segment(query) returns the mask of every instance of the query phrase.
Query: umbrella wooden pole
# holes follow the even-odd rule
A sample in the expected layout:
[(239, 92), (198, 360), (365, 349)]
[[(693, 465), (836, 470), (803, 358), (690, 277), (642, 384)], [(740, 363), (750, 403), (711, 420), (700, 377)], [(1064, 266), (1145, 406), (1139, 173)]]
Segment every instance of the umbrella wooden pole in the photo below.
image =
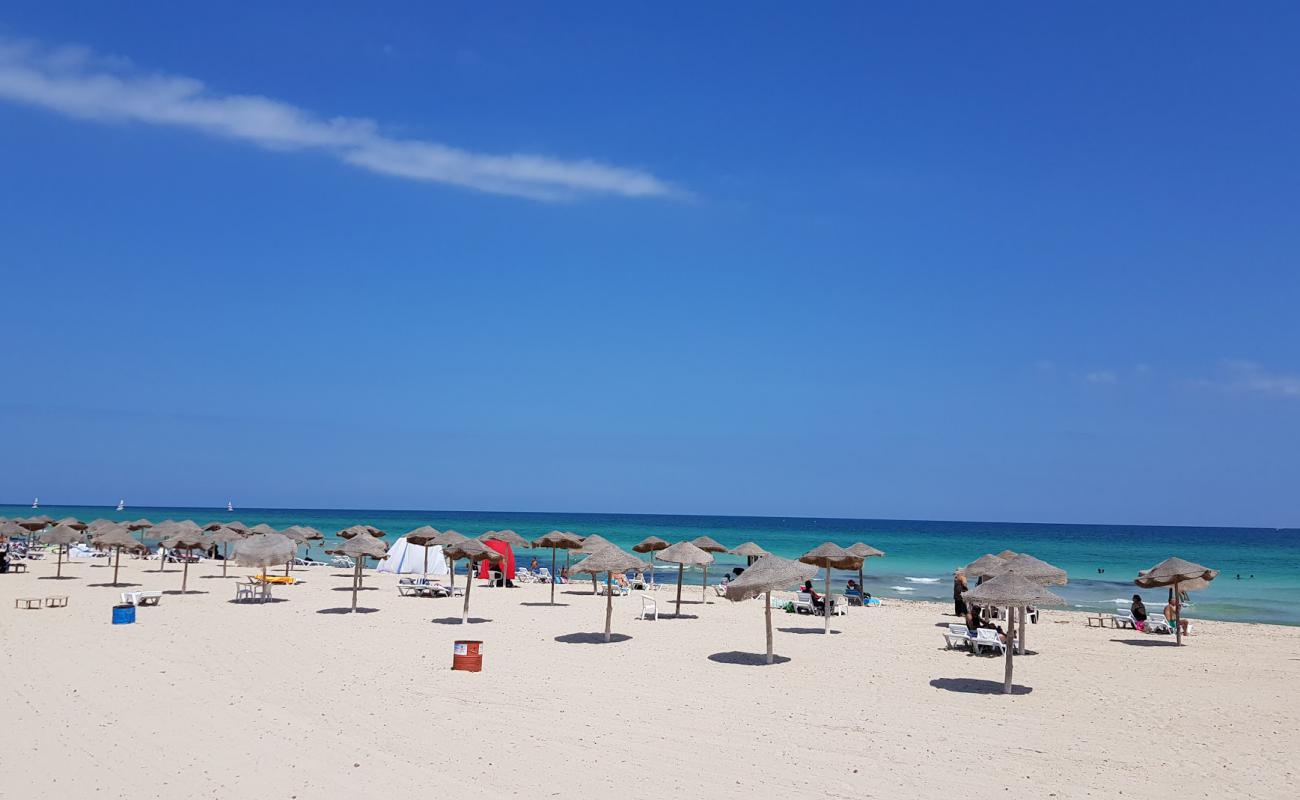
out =
[(861, 565), (859, 568), (859, 575), (858, 590), (864, 606), (866, 605), (866, 602), (864, 586), (864, 571)]
[(703, 567), (702, 592), (701, 596), (702, 600), (702, 603), (707, 603), (708, 565), (706, 563)]
[(114, 566), (114, 586), (118, 586), (118, 573), (120, 565), (120, 559), (121, 549), (120, 545), (116, 550)]
[[(187, 556), (183, 563), (183, 571), (182, 594), (186, 593), (187, 589), (187, 579), (189, 559)], [(192, 555), (192, 550), (190, 550), (187, 555)]]
[(680, 617), (680, 608), (682, 588), (684, 573), (684, 564), (679, 564), (679, 574), (677, 584), (676, 609), (675, 616)]
[(223, 579), (227, 577), (227, 571), (229, 556), (229, 543), (223, 543)]
[(56, 578), (61, 578), (61, 567), (63, 551), (63, 545), (58, 545), (57, 548)]
[(833, 606), (830, 593), (830, 585), (831, 569), (828, 564), (826, 568), (825, 589), (825, 593), (823, 597), (823, 613), (825, 624), (824, 631), (825, 635), (830, 633), (830, 619)]
[(449, 570), (450, 584), (454, 597), (455, 579), (455, 559), (447, 559)]
[(462, 617), (462, 624), (467, 623), (470, 598), (470, 594), (473, 584), (472, 575), (474, 564), (472, 557), (468, 563), (467, 577), (465, 590)]
[(352, 603), (351, 611), (355, 613), (357, 606), (357, 597), (359, 586), (358, 576), (359, 576), (361, 560), (363, 556), (358, 555), (356, 563), (354, 565), (353, 580)]
[[(1008, 640), (1005, 647), (1005, 664), (1004, 687), (1003, 692), (1007, 694), (1011, 693), (1013, 669), (1013, 649), (1011, 640), (1008, 634)], [(1007, 611), (1008, 631), (1014, 630), (1014, 609), (1008, 606)]]
[(765, 593), (765, 611), (766, 633), (766, 664), (772, 664), (774, 659), (773, 648), (772, 616), (771, 613), (771, 589)]
[(1173, 586), (1174, 594), (1174, 626), (1176, 638), (1176, 645), (1180, 647), (1182, 643), (1181, 614), (1181, 595), (1179, 591), (1179, 583), (1175, 582)]
[(608, 643), (611, 637), (612, 605), (612, 573), (607, 572), (606, 592), (607, 602), (604, 636), (604, 640)]
[(1024, 655), (1026, 651), (1026, 637), (1028, 617), (1027, 607), (1020, 609), (1019, 622), (1019, 632), (1017, 650), (1017, 655)]
[(555, 585), (557, 578), (555, 573), (557, 557), (556, 547), (552, 547), (552, 555), (550, 597), (550, 602), (553, 606), (555, 603), (554, 597), (555, 591)]
[(429, 544), (426, 540), (424, 547), (423, 568), (423, 576), (427, 581), (428, 558), (428, 554)]

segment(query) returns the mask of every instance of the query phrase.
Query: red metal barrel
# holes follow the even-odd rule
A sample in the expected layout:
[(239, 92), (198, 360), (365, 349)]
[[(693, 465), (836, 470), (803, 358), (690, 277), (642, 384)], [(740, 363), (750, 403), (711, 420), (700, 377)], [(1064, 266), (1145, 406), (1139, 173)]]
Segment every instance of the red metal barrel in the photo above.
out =
[(454, 644), (454, 651), (452, 669), (466, 671), (479, 672), (482, 668), (482, 655), (481, 651), (482, 641), (468, 640), (457, 640)]

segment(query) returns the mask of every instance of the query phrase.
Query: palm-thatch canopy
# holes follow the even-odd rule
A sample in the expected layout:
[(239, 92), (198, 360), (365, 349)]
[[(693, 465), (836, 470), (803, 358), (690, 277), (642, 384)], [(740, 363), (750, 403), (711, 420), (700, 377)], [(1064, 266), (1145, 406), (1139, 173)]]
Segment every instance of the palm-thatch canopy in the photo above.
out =
[(437, 537), (441, 534), (439, 531), (428, 525), (424, 525), (416, 528), (406, 534), (405, 537), (409, 543), (419, 546), (426, 547)]
[(863, 561), (863, 557), (855, 555), (849, 551), (831, 542), (826, 542), (800, 556), (799, 560), (804, 563), (813, 565), (827, 569), (857, 569)]
[(768, 554), (761, 556), (738, 577), (727, 584), (726, 597), (735, 603), (765, 594), (764, 602), (766, 633), (766, 663), (770, 664), (774, 662), (771, 616), (771, 591), (798, 585), (814, 577), (818, 570), (816, 566)]
[(749, 558), (759, 558), (769, 555), (769, 553), (753, 542), (746, 542), (729, 551), (731, 554)]
[(277, 532), (273, 527), (265, 523), (258, 523), (248, 530), (248, 533), (264, 535), (272, 534)]
[(703, 535), (691, 540), (691, 544), (706, 552), (715, 553), (722, 553), (727, 552), (727, 548), (716, 540)]
[(1001, 565), (994, 568), (991, 575), (995, 576), (1007, 572), (1012, 572), (1042, 585), (1064, 585), (1069, 581), (1066, 571), (1030, 555), (1021, 553), (1004, 560)]
[(30, 532), (25, 528), (13, 520), (5, 520), (0, 523), (0, 536), (8, 537), (25, 536)]
[(985, 554), (965, 567), (964, 572), (967, 578), (984, 578), (999, 574), (1006, 560), (993, 554)]
[(601, 573), (606, 574), (606, 609), (604, 635), (604, 641), (609, 642), (611, 638), (612, 614), (612, 575), (630, 570), (642, 570), (647, 566), (646, 562), (622, 550), (616, 546), (610, 545), (588, 556), (573, 568), (573, 572), (585, 572), (595, 576)]
[(644, 539), (632, 547), (633, 551), (641, 553), (656, 552), (665, 549), (670, 546), (670, 543), (658, 537), (650, 536)]
[(1049, 591), (1038, 582), (1014, 572), (1007, 571), (986, 581), (978, 586), (963, 593), (966, 602), (977, 606), (1018, 607), (1062, 604), (1064, 602), (1060, 597)]
[(280, 533), (267, 534), (254, 534), (247, 537), (241, 537), (235, 544), (233, 556), (236, 563), (241, 566), (266, 568), (282, 564), (293, 559), (297, 546), (293, 539)]
[(66, 517), (59, 520), (54, 524), (72, 528), (76, 530), (83, 531), (87, 530), (88, 524), (81, 521), (74, 517)]
[(246, 538), (245, 534), (233, 529), (223, 527), (219, 527), (208, 533), (209, 541), (214, 544), (228, 544), (240, 542)]
[(304, 538), (304, 541), (322, 541), (326, 538), (323, 532), (311, 526), (295, 526)]
[(47, 516), (35, 516), (37, 517), (21, 518), (14, 520), (18, 525), (29, 531), (35, 531), (43, 529), (53, 523), (53, 520)]
[(386, 535), (384, 531), (370, 526), (358, 524), (341, 530), (337, 533), (338, 537), (344, 539), (350, 539), (358, 536), (365, 535), (373, 537), (382, 537)]
[(508, 529), (497, 531), (490, 531), (478, 537), (482, 541), (487, 541), (492, 540), (504, 542), (508, 544), (514, 549), (532, 549), (532, 543), (514, 531)]
[(495, 550), (489, 548), (480, 541), (475, 539), (464, 538), (460, 541), (443, 545), (443, 551), (446, 556), (455, 560), (466, 559), (472, 562), (486, 560), (490, 562), (499, 562), (505, 557)]
[(712, 554), (705, 551), (690, 542), (679, 542), (657, 553), (656, 557), (660, 560), (681, 565), (694, 565), (701, 566), (710, 564), (714, 562), (714, 558)]
[(221, 527), (229, 528), (246, 534), (250, 532), (250, 528), (239, 520), (224, 522), (211, 522), (202, 527), (203, 529), (211, 531)]
[(1019, 554), (1014, 551), (1007, 549), (997, 554), (998, 557), (1004, 559), (1009, 559), (1014, 557)]
[(88, 523), (86, 530), (93, 532), (99, 530), (120, 526), (125, 528), (125, 525), (105, 518), (98, 518)]
[(378, 559), (385, 558), (387, 554), (387, 547), (375, 537), (368, 535), (364, 536), (354, 536), (346, 540), (335, 552), (352, 557), (361, 558), (368, 557)]
[(452, 529), (448, 529), (438, 534), (427, 542), (429, 546), (440, 546), (444, 548), (444, 554), (446, 554), (446, 548), (452, 545), (461, 543), (469, 538)]
[(69, 526), (60, 524), (42, 534), (41, 539), (45, 543), (63, 546), (77, 543), (83, 540), (84, 536), (82, 531)]
[(618, 573), (634, 570), (644, 570), (647, 566), (646, 562), (625, 552), (616, 546), (611, 545), (588, 556), (571, 568), (571, 572), (584, 572), (589, 574)]
[(209, 547), (211, 543), (204, 531), (197, 529), (191, 529), (179, 525), (161, 542), (164, 547), (189, 550)]
[[(303, 531), (297, 525), (292, 525), (277, 532), (295, 542), (295, 550), (297, 545), (304, 543), (307, 539)], [(253, 531), (254, 534), (266, 535), (266, 532)], [(272, 530), (271, 533), (278, 533)]]
[(1219, 571), (1176, 557), (1171, 557), (1150, 569), (1140, 572), (1135, 584), (1143, 588), (1157, 588), (1178, 585), (1180, 590), (1191, 590), (1203, 588), (1218, 575)]
[(855, 555), (863, 558), (878, 557), (884, 557), (886, 554), (882, 551), (862, 542), (858, 542), (844, 549)]
[(153, 523), (147, 519), (141, 518), (134, 521), (126, 523), (127, 530), (134, 531), (153, 527)]
[(140, 547), (139, 543), (124, 526), (115, 526), (99, 528), (93, 535), (91, 543), (96, 546), (104, 548), (131, 548)]
[(597, 534), (593, 534), (583, 538), (581, 547), (579, 549), (580, 553), (590, 554), (609, 546), (613, 546), (609, 540)]
[(578, 550), (582, 548), (582, 539), (573, 534), (561, 531), (554, 530), (532, 541), (533, 548), (550, 548)]

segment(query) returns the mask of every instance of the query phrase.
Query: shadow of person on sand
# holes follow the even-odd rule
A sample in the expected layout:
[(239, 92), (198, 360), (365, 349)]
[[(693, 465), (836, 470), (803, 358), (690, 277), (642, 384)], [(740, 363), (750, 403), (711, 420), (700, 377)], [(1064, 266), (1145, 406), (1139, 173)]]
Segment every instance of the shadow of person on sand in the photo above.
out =
[[(444, 624), (449, 625), (454, 624), (458, 625), (461, 624), (461, 617), (445, 617), (433, 619), (430, 621), (435, 624)], [(467, 624), (475, 624), (488, 623), (492, 621), (490, 618), (480, 618), (471, 616), (467, 620)]]
[(618, 633), (611, 633), (609, 641), (606, 642), (604, 632), (582, 632), (556, 636), (554, 640), (561, 643), (574, 644), (609, 644), (629, 641), (632, 637), (626, 634)]
[[(713, 653), (707, 657), (711, 661), (722, 664), (751, 666), (769, 666), (766, 659), (766, 654), (735, 651)], [(774, 654), (772, 665), (790, 662), (791, 658)]]
[[(315, 613), (322, 614), (345, 615), (354, 613), (352, 607), (344, 607), (340, 608), (334, 608), (320, 609)], [(358, 614), (368, 614), (377, 612), (379, 609), (358, 606), (354, 612)]]
[[(784, 633), (801, 634), (811, 634), (824, 635), (826, 630), (822, 627), (810, 628), (779, 627), (777, 630)], [(833, 629), (829, 630), (831, 635), (839, 635), (841, 631)]]
[[(983, 694), (1003, 694), (1003, 683), (999, 681), (965, 678), (937, 678), (928, 682), (932, 687), (958, 693)], [(1024, 695), (1033, 691), (1032, 687), (1017, 685), (1013, 684), (1011, 694), (1016, 695)]]
[(1174, 647), (1178, 646), (1176, 640), (1172, 637), (1165, 639), (1111, 639), (1109, 642), (1141, 647)]

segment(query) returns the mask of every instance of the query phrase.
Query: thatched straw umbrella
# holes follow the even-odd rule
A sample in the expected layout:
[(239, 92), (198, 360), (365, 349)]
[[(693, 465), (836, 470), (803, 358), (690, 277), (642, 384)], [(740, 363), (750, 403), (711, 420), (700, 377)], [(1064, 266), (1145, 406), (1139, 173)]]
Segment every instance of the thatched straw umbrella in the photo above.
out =
[(29, 531), (35, 532), (43, 529), (51, 525), (53, 521), (50, 517), (42, 515), (26, 518), (20, 518), (15, 520), (16, 523)]
[(248, 529), (248, 533), (251, 534), (266, 535), (279, 532), (267, 523), (259, 523)]
[(208, 533), (209, 542), (222, 546), (223, 569), (222, 578), (228, 577), (228, 565), (230, 558), (230, 550), (229, 545), (233, 543), (237, 545), (246, 538), (245, 535), (233, 529), (220, 527)]
[(627, 553), (612, 544), (588, 556), (573, 568), (573, 572), (586, 572), (594, 576), (603, 572), (606, 576), (606, 598), (607, 596), (604, 636), (605, 641), (609, 642), (611, 638), (612, 604), (612, 574), (616, 572), (620, 573), (635, 569), (644, 569), (646, 562)]
[(510, 545), (513, 550), (530, 549), (533, 547), (531, 542), (512, 530), (507, 529), (498, 531), (490, 531), (478, 537), (482, 541), (487, 541), (492, 540), (504, 542)]
[(1006, 560), (1014, 557), (1019, 554), (1015, 551), (1007, 549), (997, 554), (997, 557)]
[(84, 533), (65, 525), (58, 525), (41, 535), (42, 541), (56, 545), (58, 561), (56, 567), (56, 577), (61, 577), (61, 565), (66, 548), (72, 544), (82, 541)]
[(1176, 557), (1171, 557), (1147, 571), (1140, 572), (1135, 584), (1143, 588), (1172, 587), (1174, 596), (1175, 619), (1173, 623), (1177, 645), (1182, 645), (1181, 607), (1181, 591), (1205, 588), (1220, 572)]
[(651, 558), (650, 561), (650, 566), (651, 584), (658, 582), (655, 574), (656, 560), (655, 553), (668, 548), (671, 545), (666, 541), (658, 537), (650, 536), (633, 546), (633, 551), (640, 553), (649, 553)]
[(1005, 649), (1006, 659), (1004, 683), (1004, 693), (1011, 693), (1013, 665), (1013, 638), (1017, 611), (1023, 619), (1026, 607), (1064, 603), (1062, 599), (1037, 583), (1011, 571), (1007, 571), (964, 593), (963, 597), (967, 603), (983, 606), (1005, 607), (1007, 611), (1007, 640)]
[(243, 523), (237, 520), (228, 522), (210, 522), (202, 528), (207, 531), (212, 531), (222, 527), (228, 528), (239, 532), (246, 535), (250, 533), (251, 529)]
[(964, 569), (964, 573), (967, 578), (983, 579), (998, 574), (1006, 560), (993, 554), (986, 554), (967, 565)]
[(746, 542), (729, 551), (731, 554), (741, 556), (747, 558), (747, 566), (753, 565), (757, 559), (770, 554), (755, 543), (751, 542)]
[(430, 526), (426, 525), (417, 528), (407, 533), (404, 538), (410, 543), (415, 545), (420, 546), (424, 549), (423, 566), (423, 574), (427, 579), (428, 567), (428, 549), (431, 545), (432, 541), (440, 535), (440, 532)]
[(833, 604), (830, 590), (831, 568), (852, 570), (860, 568), (864, 559), (833, 543), (827, 542), (800, 556), (799, 561), (824, 568), (826, 572), (825, 589), (823, 600), (823, 614), (825, 622), (824, 633), (829, 634)]
[(766, 663), (772, 664), (774, 660), (773, 649), (773, 636), (771, 616), (771, 592), (775, 589), (784, 589), (815, 577), (817, 570), (815, 566), (768, 554), (760, 557), (738, 577), (727, 584), (726, 597), (732, 601), (741, 601), (764, 594), (766, 634)]
[[(384, 531), (370, 526), (358, 524), (341, 530), (337, 533), (337, 537), (347, 540), (359, 537), (365, 537), (378, 538), (387, 535)], [(364, 574), (364, 559), (358, 559), (357, 586), (359, 587), (363, 584)], [(388, 551), (385, 546), (384, 552)]]
[[(873, 557), (886, 557), (884, 552), (862, 542), (858, 542), (845, 549), (850, 553), (862, 557), (864, 565), (866, 559)], [(863, 565), (861, 563), (858, 570), (859, 576), (859, 590), (863, 594), (865, 604), (864, 573)]]
[[(713, 554), (724, 553), (728, 550), (725, 546), (708, 536), (701, 536), (691, 540), (691, 544), (706, 552)], [(702, 600), (707, 602), (708, 577), (708, 566), (707, 564), (703, 566), (702, 593)]]
[(0, 537), (10, 538), (17, 537), (25, 537), (29, 534), (28, 530), (17, 523), (16, 521), (7, 519), (0, 523)]
[(114, 548), (114, 572), (113, 585), (117, 587), (118, 583), (120, 560), (122, 549), (140, 547), (140, 543), (134, 538), (125, 526), (113, 526), (99, 529), (92, 539), (92, 544), (104, 548)]
[(582, 548), (582, 543), (580, 539), (572, 534), (554, 530), (532, 542), (533, 547), (540, 548), (552, 548), (550, 603), (554, 605), (555, 585), (558, 579), (558, 573), (556, 569), (556, 553), (557, 549), (576, 550)]
[(658, 558), (664, 562), (679, 564), (677, 583), (676, 604), (675, 616), (680, 616), (680, 607), (685, 565), (698, 565), (706, 566), (714, 561), (713, 555), (701, 549), (690, 542), (679, 542), (659, 552)]
[[(443, 548), (443, 553), (448, 565), (450, 586), (454, 591), (455, 581), (454, 560), (447, 553), (447, 548), (451, 545), (460, 543), (469, 538), (451, 529), (442, 532), (429, 541), (429, 546), (439, 546)], [(467, 584), (471, 577), (467, 573)]]
[(307, 538), (303, 531), (296, 526), (290, 526), (278, 532), (282, 535), (294, 542), (294, 549), (285, 562), (285, 577), (288, 577), (292, 569), (292, 561), (297, 555), (297, 548), (306, 542)]
[[(237, 565), (260, 568), (262, 578), (265, 578), (267, 569), (280, 564), (291, 558), (296, 550), (296, 544), (292, 538), (274, 532), (269, 534), (251, 534), (236, 541), (233, 555)], [(264, 601), (267, 597), (268, 583), (262, 582), (262, 597)]]
[(369, 535), (362, 536), (358, 535), (347, 539), (335, 552), (354, 558), (355, 562), (353, 580), (352, 603), (351, 609), (355, 613), (357, 606), (357, 595), (361, 585), (362, 573), (365, 558), (369, 557), (377, 560), (387, 558), (387, 548), (376, 537)]
[(444, 553), (453, 560), (460, 559), (468, 560), (467, 576), (462, 617), (462, 625), (468, 621), (469, 598), (472, 590), (474, 565), (477, 561), (500, 562), (505, 558), (502, 554), (488, 547), (478, 540), (468, 538), (444, 547)]
[[(1027, 554), (1020, 553), (1001, 560), (1001, 563), (993, 565), (983, 571), (986, 577), (992, 577), (1009, 572), (1013, 572), (1040, 585), (1064, 585), (1069, 581), (1066, 571)], [(1023, 614), (1019, 620), (1018, 641), (1017, 647), (1019, 654), (1024, 654), (1026, 646), (1028, 614)]]
[[(165, 548), (186, 550), (191, 557), (195, 549), (206, 549), (212, 545), (207, 534), (196, 527), (192, 529), (186, 526), (178, 526), (180, 528), (167, 537), (162, 543)], [(183, 578), (181, 594), (187, 593), (188, 558), (183, 563)]]
[(59, 520), (54, 524), (65, 526), (83, 532), (88, 528), (88, 524), (81, 521), (73, 517), (66, 517)]
[[(589, 555), (604, 549), (605, 547), (614, 546), (609, 540), (597, 534), (592, 534), (582, 538), (582, 545), (577, 554)], [(595, 574), (592, 574), (592, 593), (595, 594), (597, 590), (597, 579)]]

